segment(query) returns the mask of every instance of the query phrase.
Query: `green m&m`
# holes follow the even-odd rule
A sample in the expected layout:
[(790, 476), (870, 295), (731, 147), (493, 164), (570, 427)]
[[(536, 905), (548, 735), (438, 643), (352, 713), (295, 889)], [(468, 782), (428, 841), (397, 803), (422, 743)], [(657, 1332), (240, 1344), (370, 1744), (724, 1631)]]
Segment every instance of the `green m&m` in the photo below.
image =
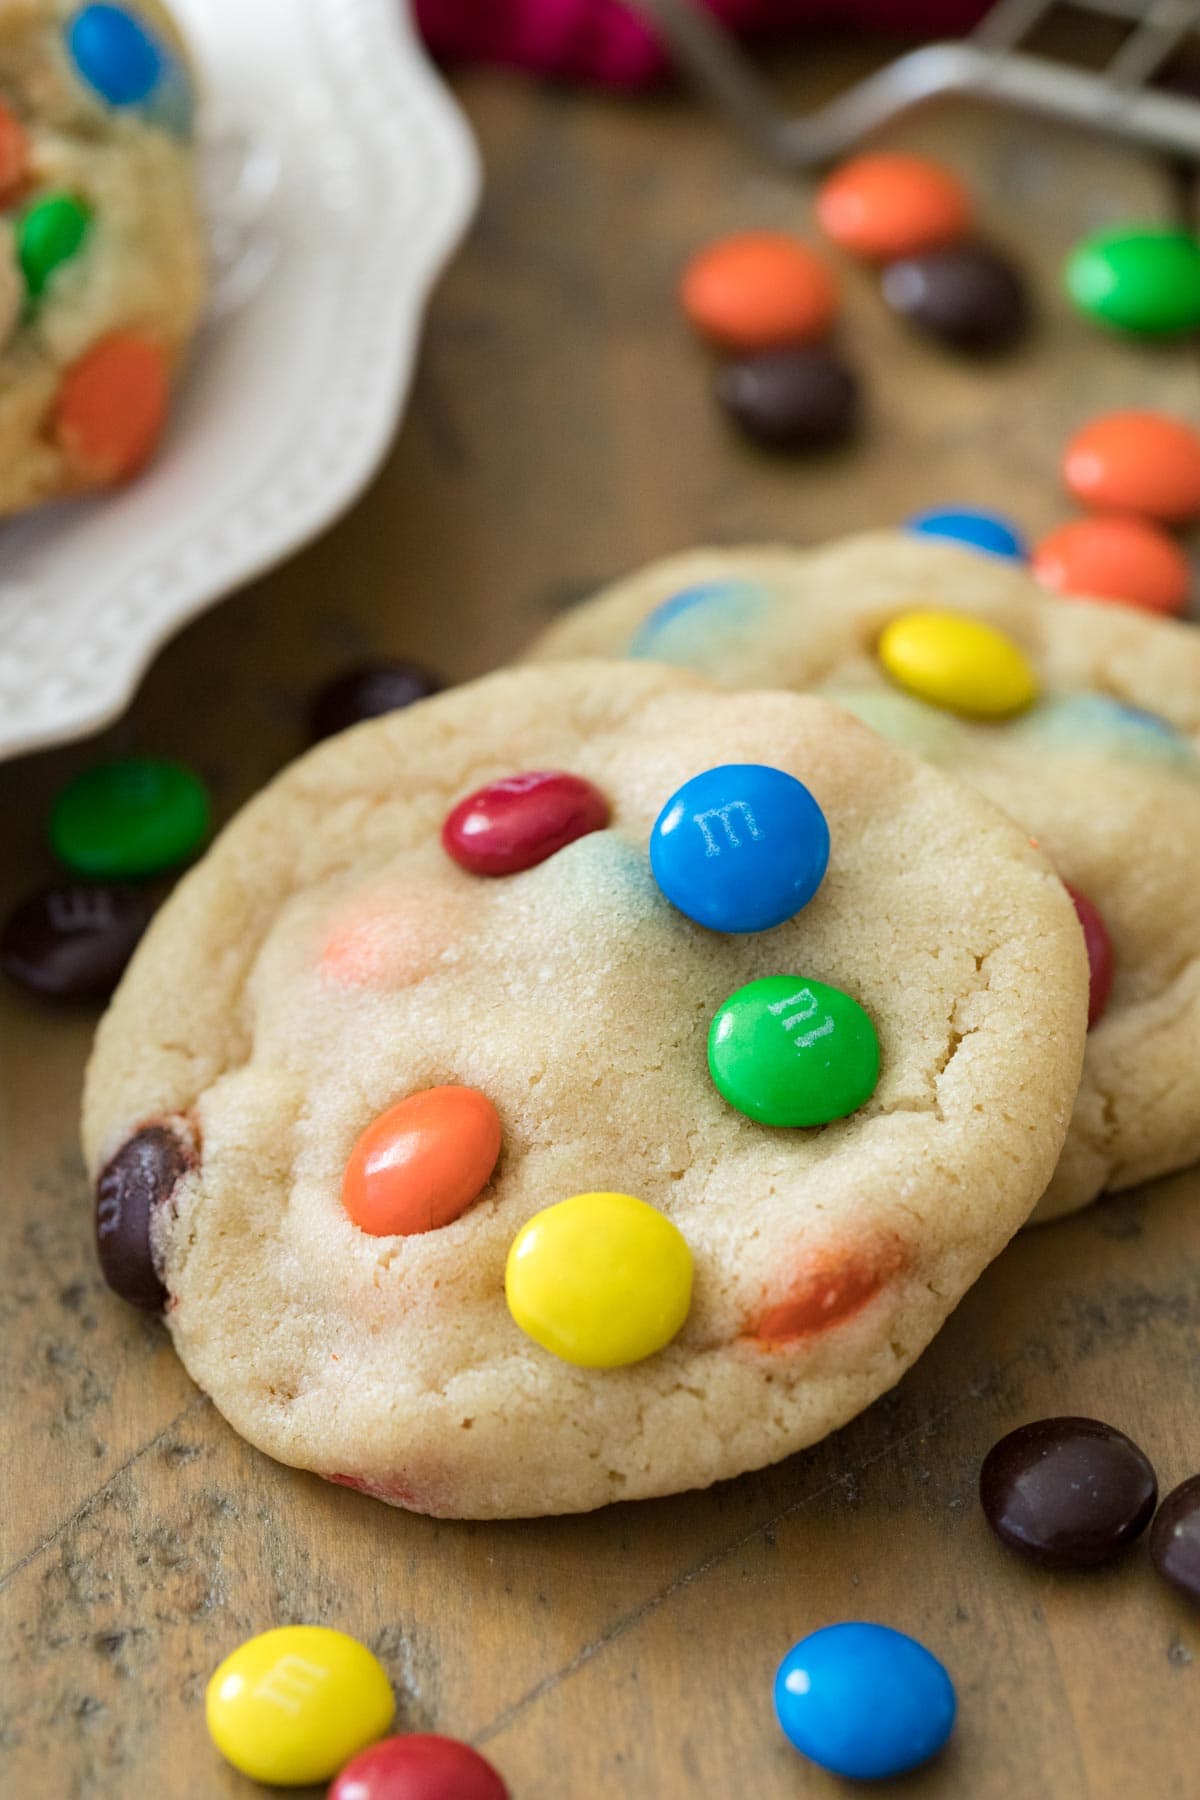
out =
[(806, 1127), (828, 1123), (851, 1114), (871, 1097), (878, 1080), (880, 1065), (879, 1043), (871, 1018), (853, 998), (834, 987), (798, 976), (780, 975), (756, 980), (739, 989), (726, 1000), (713, 1019), (708, 1042), (709, 1069), (716, 1088), (728, 1103), (757, 1122), (771, 1126)]
[(210, 827), (210, 803), (206, 787), (192, 771), (165, 759), (131, 758), (86, 770), (60, 793), (51, 813), (50, 833), (53, 850), (67, 866), (81, 874), (101, 880), (148, 877), (188, 860), (203, 844)]
[(30, 206), (19, 219), (16, 229), (17, 252), (29, 296), (34, 299), (42, 294), (55, 270), (78, 252), (87, 234), (91, 215), (86, 205), (71, 194), (50, 194)]
[(1145, 336), (1168, 335), (1189, 331), (1200, 325), (1200, 242), (1192, 233), (1174, 228), (1126, 227), (1099, 232), (1075, 246), (1065, 266), (1065, 283), (1070, 297), (1082, 311), (1113, 328)]

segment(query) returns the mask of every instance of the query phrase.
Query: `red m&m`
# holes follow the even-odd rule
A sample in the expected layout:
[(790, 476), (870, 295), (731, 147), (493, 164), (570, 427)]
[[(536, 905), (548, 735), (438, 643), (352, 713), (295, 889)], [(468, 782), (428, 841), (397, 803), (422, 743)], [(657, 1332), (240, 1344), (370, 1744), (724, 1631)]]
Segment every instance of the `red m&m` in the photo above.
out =
[(329, 1790), (328, 1800), (508, 1800), (508, 1789), (496, 1771), (474, 1749), (456, 1740), (433, 1734), (410, 1734), (387, 1738), (361, 1752), (341, 1772)]
[(378, 1116), (358, 1139), (344, 1172), (342, 1194), (344, 1207), (355, 1224), (372, 1236), (415, 1235), (450, 1224), (476, 1200), (489, 1181), (500, 1152), (502, 1126), (488, 1097), (471, 1087), (448, 1085), (417, 1092)]
[(483, 876), (503, 876), (532, 868), (582, 836), (606, 828), (611, 813), (607, 800), (591, 783), (579, 777), (555, 770), (521, 773), (490, 784), (462, 800), (447, 817), (442, 830), (443, 848), (467, 872)]
[(1051, 532), (1034, 547), (1031, 569), (1039, 581), (1061, 594), (1112, 600), (1160, 614), (1176, 614), (1186, 608), (1190, 590), (1190, 567), (1184, 554), (1165, 532), (1146, 520), (1116, 515), (1100, 515), (1067, 523)]
[(1095, 509), (1137, 514), (1169, 523), (1184, 523), (1200, 515), (1200, 432), (1182, 421), (1154, 411), (1130, 410), (1111, 413), (1094, 419), (1071, 438), (1064, 453), (1063, 476), (1066, 487), (1080, 502)]
[(1103, 1015), (1107, 1005), (1114, 973), (1114, 954), (1112, 941), (1103, 917), (1092, 901), (1068, 883), (1064, 883), (1075, 907), (1083, 933), (1089, 966), (1090, 981), (1088, 1017), (1088, 1030), (1092, 1029)]

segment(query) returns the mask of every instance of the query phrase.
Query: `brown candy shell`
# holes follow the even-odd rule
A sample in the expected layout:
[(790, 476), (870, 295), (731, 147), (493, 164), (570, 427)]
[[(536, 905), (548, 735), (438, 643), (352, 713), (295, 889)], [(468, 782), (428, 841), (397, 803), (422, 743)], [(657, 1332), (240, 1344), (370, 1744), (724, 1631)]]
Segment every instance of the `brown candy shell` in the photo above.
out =
[(309, 735), (314, 742), (345, 730), (361, 721), (401, 709), (442, 690), (444, 684), (438, 677), (416, 664), (402, 660), (381, 660), (351, 668), (321, 687), (313, 697), (308, 714)]
[(1008, 348), (1020, 338), (1029, 323), (1030, 311), (1024, 280), (1012, 263), (999, 253), (981, 244), (964, 243), (905, 258), (887, 265), (882, 276), (882, 292), (888, 306), (915, 328), (959, 350), (992, 354)]
[(147, 1125), (126, 1142), (103, 1169), (97, 1181), (95, 1196), (95, 1228), (98, 1259), (107, 1284), (128, 1303), (150, 1310), (162, 1310), (168, 1295), (154, 1264), (151, 1242), (151, 1222), (156, 1209), (169, 1201), (179, 1181), (195, 1163), (194, 1151), (178, 1130), (166, 1125)]
[(1107, 1561), (1145, 1529), (1154, 1511), (1158, 1489), (1152, 1466), (1137, 1445), (1115, 1428), (1089, 1418), (1059, 1417), (1039, 1420), (1018, 1428), (997, 1442), (988, 1453), (980, 1474), (980, 1498), (988, 1523), (1003, 1542), (1026, 1557), (1047, 1567), (1091, 1567)]
[(95, 1001), (110, 996), (154, 912), (153, 903), (143, 889), (107, 884), (67, 883), (44, 888), (28, 896), (10, 915), (0, 935), (0, 965), (13, 981), (39, 997), (59, 1001)]
[(858, 381), (852, 370), (836, 356), (820, 346), (769, 351), (729, 362), (718, 373), (716, 383), (718, 398), (733, 419), (750, 438), (769, 447), (791, 449), (815, 448), (838, 442), (850, 434), (858, 422), (860, 393)]
[(1149, 1544), (1151, 1560), (1158, 1574), (1187, 1599), (1200, 1605), (1200, 1474), (1183, 1482), (1169, 1493), (1162, 1503), (1152, 1527)]

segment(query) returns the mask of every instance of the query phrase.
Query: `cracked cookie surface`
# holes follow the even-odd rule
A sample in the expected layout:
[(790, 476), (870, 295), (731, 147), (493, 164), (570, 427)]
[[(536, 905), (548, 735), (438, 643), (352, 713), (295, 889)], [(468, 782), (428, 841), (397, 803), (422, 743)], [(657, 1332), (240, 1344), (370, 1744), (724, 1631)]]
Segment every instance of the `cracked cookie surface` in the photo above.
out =
[[(1115, 976), (1106, 1010), (1089, 1037), (1071, 1131), (1035, 1221), (1071, 1212), (1095, 1198), (1185, 1166), (1200, 1157), (1200, 908), (1200, 632), (1111, 604), (1049, 598), (1013, 564), (900, 533), (876, 533), (802, 552), (780, 547), (699, 550), (652, 565), (570, 612), (534, 645), (533, 659), (598, 654), (662, 659), (732, 688), (771, 685), (827, 694), (888, 737), (973, 783), (1029, 830), (1063, 877), (1098, 908), (1114, 944)], [(976, 617), (1005, 632), (1024, 652), (1041, 683), (1039, 702), (1009, 721), (978, 723), (920, 702), (890, 683), (875, 652), (881, 632), (896, 616), (918, 608), (946, 609)]]
[[(93, 1175), (144, 1128), (178, 1130), (190, 1153), (152, 1228), (169, 1329), (188, 1370), (243, 1435), (276, 1457), (419, 1511), (481, 1517), (563, 1512), (705, 1484), (785, 1456), (842, 1424), (896, 1381), (1029, 1212), (1059, 1153), (1081, 1064), (1088, 973), (1075, 917), (1062, 885), (1022, 833), (978, 794), (892, 746), (825, 701), (783, 693), (727, 694), (684, 672), (597, 662), (507, 671), (343, 734), (289, 768), (235, 820), (154, 921), (100, 1029), (85, 1092), (85, 1149)], [(505, 1256), (531, 1215), (570, 1195), (606, 1189), (637, 1195), (682, 1232), (695, 1263), (691, 1311), (668, 1347), (626, 1368), (577, 1368), (526, 1338), (504, 1305)], [(651, 877), (646, 844), (659, 809), (683, 782), (718, 763), (768, 762), (805, 782), (826, 814), (832, 842), (828, 872), (813, 901), (780, 927), (737, 937), (708, 932), (671, 907)], [(780, 972), (829, 983), (858, 998), (879, 1032), (883, 1069), (873, 1097), (852, 1116), (812, 1130), (765, 1128), (725, 1104), (707, 1074), (705, 1043), (712, 1014), (743, 983)], [(409, 1237), (371, 1237), (352, 1223), (340, 1199), (343, 1169), (362, 1131), (404, 1096), (450, 1082), (482, 1090), (499, 1113), (503, 1149), (490, 1185), (453, 1223)], [(561, 769), (592, 783), (610, 805), (611, 821), (520, 873), (485, 879), (458, 866), (441, 846), (442, 822), (466, 793), (523, 769)]]

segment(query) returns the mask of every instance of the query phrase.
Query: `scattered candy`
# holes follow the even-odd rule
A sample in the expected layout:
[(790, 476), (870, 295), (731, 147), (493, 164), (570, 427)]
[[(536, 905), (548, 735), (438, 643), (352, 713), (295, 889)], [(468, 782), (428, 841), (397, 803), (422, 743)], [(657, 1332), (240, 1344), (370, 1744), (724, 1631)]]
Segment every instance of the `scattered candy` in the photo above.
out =
[(53, 410), (52, 422), (56, 438), (66, 453), (95, 479), (116, 482), (137, 473), (155, 449), (166, 421), (169, 398), (168, 362), (161, 348), (132, 332), (117, 332), (99, 341), (65, 372)]
[(309, 734), (314, 742), (336, 734), (362, 721), (405, 708), (417, 701), (441, 691), (443, 684), (438, 678), (416, 664), (401, 660), (382, 660), (352, 668), (322, 686), (313, 698), (309, 711)]
[(1043, 1566), (1084, 1568), (1104, 1563), (1141, 1534), (1151, 1519), (1158, 1495), (1154, 1470), (1142, 1451), (1119, 1430), (1089, 1418), (1062, 1417), (1039, 1420), (1011, 1432), (991, 1448), (981, 1469), (980, 1500), (989, 1525), (1005, 1544)]
[(67, 48), (79, 76), (108, 104), (117, 108), (138, 105), (152, 93), (161, 78), (168, 57), (142, 22), (123, 8), (112, 4), (91, 4), (80, 7), (68, 23), (66, 34)]
[(329, 1780), (355, 1754), (383, 1735), (394, 1717), (396, 1701), (382, 1664), (361, 1643), (341, 1632), (321, 1626), (287, 1626), (267, 1631), (246, 1641), (217, 1667), (205, 1691), (208, 1730), (218, 1750), (234, 1767), (254, 1780), (276, 1786), (300, 1786)]
[(846, 1117), (870, 1099), (879, 1079), (880, 1053), (877, 1034), (869, 1016), (855, 1000), (838, 989), (792, 974), (757, 979), (734, 992), (714, 1015), (708, 1039), (708, 1062), (713, 1083), (729, 1105), (762, 1124), (787, 1127), (812, 1127)]
[(413, 1734), (389, 1738), (368, 1748), (350, 1762), (330, 1787), (328, 1800), (509, 1800), (509, 1790), (491, 1765), (466, 1744), (439, 1735)]
[(414, 1235), (445, 1226), (461, 1215), (479, 1196), (491, 1178), (501, 1148), (501, 1125), (493, 1104), (480, 1091), (466, 1086), (444, 1085), (415, 1093), (378, 1116), (357, 1140), (344, 1172), (342, 1198), (347, 1214), (364, 1231), (374, 1236)]
[(959, 542), (975, 550), (1009, 560), (1024, 561), (1028, 553), (1023, 537), (1015, 525), (1000, 515), (973, 509), (926, 510), (906, 521), (905, 530), (919, 534)]
[(885, 671), (896, 683), (923, 700), (972, 717), (999, 718), (1010, 716), (1031, 706), (1038, 696), (1038, 681), (1027, 658), (1015, 642), (999, 630), (975, 618), (943, 611), (917, 610), (895, 618), (882, 632), (876, 651)]
[(1189, 331), (1200, 323), (1200, 242), (1189, 232), (1167, 228), (1125, 228), (1100, 232), (1081, 243), (1072, 251), (1064, 272), (1068, 295), (1083, 312), (1114, 328), (1142, 335), (1167, 335)]
[(845, 251), (873, 261), (888, 262), (950, 244), (965, 234), (971, 222), (971, 202), (958, 178), (937, 162), (899, 152), (861, 155), (842, 165), (820, 186), (815, 204), (820, 228)]
[(819, 1766), (835, 1774), (854, 1779), (878, 1779), (899, 1776), (929, 1760), (943, 1748), (953, 1729), (956, 1711), (955, 1689), (943, 1665), (915, 1639), (880, 1624), (849, 1622), (828, 1626), (805, 1637), (790, 1650), (778, 1669), (774, 1692), (776, 1713), (783, 1732), (795, 1748)]
[(1038, 580), (1061, 595), (1116, 601), (1159, 614), (1178, 614), (1188, 605), (1192, 573), (1183, 551), (1159, 526), (1137, 518), (1099, 514), (1089, 518), (1068, 522), (1043, 537), (1034, 548), (1031, 569)]
[(95, 1231), (98, 1257), (106, 1284), (123, 1299), (146, 1310), (162, 1310), (168, 1296), (153, 1261), (150, 1224), (156, 1209), (169, 1202), (180, 1180), (194, 1164), (194, 1156), (178, 1134), (164, 1125), (149, 1125), (139, 1131), (123, 1145), (100, 1173), (95, 1192)]
[(1088, 1030), (1093, 1029), (1099, 1022), (1107, 1006), (1114, 973), (1114, 952), (1111, 938), (1102, 916), (1094, 903), (1068, 883), (1064, 883), (1075, 907), (1084, 936), (1090, 975)]
[(1163, 1502), (1154, 1521), (1149, 1542), (1151, 1560), (1158, 1574), (1187, 1599), (1200, 1604), (1200, 1474), (1186, 1480), (1169, 1493)]
[(153, 914), (153, 905), (140, 889), (106, 885), (63, 885), (45, 888), (31, 895), (11, 913), (0, 935), (0, 965), (11, 979), (41, 998), (68, 1001), (91, 1001), (110, 996)]
[(6, 106), (0, 103), (0, 206), (10, 206), (23, 188), (29, 173), (30, 148), (27, 134), (21, 120)]
[(886, 304), (913, 327), (955, 349), (975, 353), (996, 353), (1010, 348), (1023, 334), (1029, 322), (1029, 303), (1024, 281), (1011, 262), (994, 250), (978, 244), (956, 244), (893, 261), (882, 271), (881, 288)]
[(751, 231), (722, 238), (695, 255), (684, 270), (679, 297), (686, 316), (696, 331), (725, 350), (750, 352), (809, 342), (824, 335), (834, 321), (840, 298), (835, 279), (818, 256), (800, 241), (780, 231)]
[(694, 922), (716, 931), (742, 933), (767, 930), (794, 916), (812, 899), (825, 875), (829, 856), (829, 830), (823, 813), (806, 786), (784, 771), (760, 764), (733, 764), (709, 769), (686, 782), (665, 804), (650, 834), (650, 861), (655, 880), (668, 900)]
[(1063, 479), (1068, 490), (1083, 504), (1101, 511), (1139, 514), (1167, 523), (1182, 524), (1200, 516), (1200, 433), (1184, 422), (1154, 411), (1130, 410), (1102, 415), (1079, 430), (1069, 441), (1063, 459)]
[(802, 449), (821, 447), (843, 440), (857, 425), (859, 410), (859, 385), (852, 371), (833, 353), (820, 347), (800, 347), (767, 351), (729, 363), (719, 371), (715, 383), (718, 397), (732, 418), (750, 438), (771, 448)]
[(82, 874), (106, 881), (150, 876), (186, 861), (200, 848), (210, 829), (210, 804), (206, 787), (190, 770), (165, 759), (135, 758), (95, 766), (75, 778), (58, 796), (51, 815), (50, 832), (52, 847), (64, 864)]
[(582, 1367), (612, 1368), (642, 1361), (667, 1345), (684, 1325), (691, 1302), (692, 1254), (678, 1229), (653, 1207), (627, 1193), (581, 1193), (536, 1213), (519, 1232), (510, 1249), (506, 1269), (506, 1299), (514, 1321), (537, 1344), (566, 1361)]
[(91, 214), (84, 203), (69, 194), (51, 194), (32, 203), (17, 222), (17, 247), (19, 260), (29, 297), (36, 298), (42, 295), (55, 271), (78, 253), (88, 232)]
[(443, 846), (454, 861), (472, 874), (495, 877), (523, 871), (536, 866), (582, 836), (606, 828), (611, 813), (607, 800), (589, 781), (564, 772), (542, 771), (523, 773), (490, 784), (462, 800), (447, 817), (442, 830)]

